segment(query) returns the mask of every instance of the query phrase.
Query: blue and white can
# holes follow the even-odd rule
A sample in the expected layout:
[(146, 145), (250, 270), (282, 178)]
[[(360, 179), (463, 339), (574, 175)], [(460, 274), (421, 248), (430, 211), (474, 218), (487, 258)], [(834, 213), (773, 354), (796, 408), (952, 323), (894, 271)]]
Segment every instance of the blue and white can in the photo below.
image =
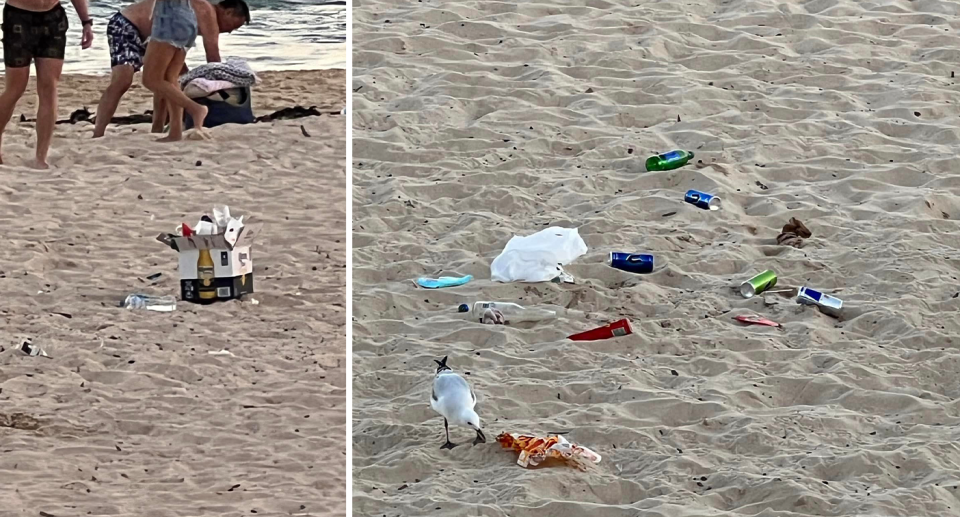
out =
[(692, 204), (702, 209), (709, 210), (719, 210), (721, 207), (721, 199), (716, 196), (695, 190), (689, 190), (685, 195), (685, 202)]
[(802, 287), (798, 290), (797, 303), (807, 305), (813, 305), (819, 308), (822, 313), (835, 317), (840, 317), (843, 303), (840, 299), (822, 293), (807, 287)]
[(608, 265), (614, 268), (633, 273), (644, 274), (651, 273), (654, 268), (654, 256), (649, 254), (634, 254), (622, 252), (611, 252), (608, 259)]

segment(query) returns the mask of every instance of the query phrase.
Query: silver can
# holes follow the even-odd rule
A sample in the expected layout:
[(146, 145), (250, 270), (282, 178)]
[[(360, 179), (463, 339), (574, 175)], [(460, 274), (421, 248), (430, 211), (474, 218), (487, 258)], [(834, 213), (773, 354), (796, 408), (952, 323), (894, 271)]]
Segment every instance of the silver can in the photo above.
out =
[(50, 358), (49, 357), (46, 352), (40, 347), (31, 343), (28, 339), (20, 345), (19, 350), (24, 354), (28, 356), (37, 357), (37, 356)]
[(839, 318), (841, 314), (843, 302), (837, 298), (807, 287), (802, 287), (798, 290), (797, 303), (805, 305), (812, 305), (818, 307), (821, 312), (830, 316)]

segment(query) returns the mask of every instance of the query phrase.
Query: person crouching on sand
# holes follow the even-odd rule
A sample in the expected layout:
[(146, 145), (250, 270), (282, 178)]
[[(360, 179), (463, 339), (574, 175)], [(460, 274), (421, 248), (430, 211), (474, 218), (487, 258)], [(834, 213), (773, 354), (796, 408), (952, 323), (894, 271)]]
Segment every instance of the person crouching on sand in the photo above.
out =
[[(110, 84), (103, 94), (97, 110), (93, 138), (102, 137), (117, 108), (122, 97), (132, 85), (134, 74), (141, 69), (147, 47), (146, 41), (152, 34), (154, 0), (142, 0), (114, 13), (106, 26), (112, 67)], [(197, 31), (202, 38), (207, 62), (220, 62), (219, 34), (231, 32), (250, 22), (249, 8), (243, 0), (223, 0), (215, 6), (205, 0), (191, 0), (190, 4), (196, 16)], [(154, 118), (152, 132), (162, 132), (166, 121), (166, 105), (160, 96), (154, 96)]]
[[(0, 140), (18, 101), (25, 91), (29, 78), (31, 61), (36, 62), (38, 105), (36, 126), (37, 138), (34, 167), (48, 169), (47, 157), (56, 121), (58, 102), (58, 85), (64, 60), (68, 22), (66, 12), (58, 0), (7, 0), (3, 8), (2, 21), (2, 36), (5, 71), (4, 91), (0, 97)], [(87, 0), (71, 0), (83, 26), (81, 44), (82, 49), (90, 48), (93, 40), (92, 20), (89, 16)]]

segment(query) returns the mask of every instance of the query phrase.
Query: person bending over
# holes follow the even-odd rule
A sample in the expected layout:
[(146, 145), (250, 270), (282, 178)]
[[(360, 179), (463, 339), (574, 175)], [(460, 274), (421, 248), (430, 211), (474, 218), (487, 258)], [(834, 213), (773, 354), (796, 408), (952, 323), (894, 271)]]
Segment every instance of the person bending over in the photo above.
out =
[[(34, 167), (44, 169), (48, 168), (47, 157), (56, 121), (58, 102), (58, 85), (64, 60), (68, 22), (66, 12), (58, 0), (6, 0), (2, 15), (2, 36), (5, 71), (3, 92), (0, 96), (0, 140), (18, 101), (25, 91), (29, 78), (31, 60), (36, 64), (38, 104), (36, 126), (37, 138)], [(89, 48), (93, 42), (92, 20), (89, 16), (87, 0), (71, 0), (83, 26), (81, 45), (83, 49)]]
[[(110, 18), (107, 28), (111, 59), (111, 83), (102, 95), (97, 111), (93, 138), (102, 137), (119, 104), (120, 100), (132, 84), (134, 75), (143, 66), (147, 47), (146, 41), (154, 34), (154, 11), (162, 6), (154, 6), (154, 0), (142, 0), (116, 13)], [(244, 0), (223, 0), (214, 6), (206, 0), (189, 0), (189, 6), (195, 14), (196, 30), (202, 37), (207, 62), (220, 62), (219, 34), (232, 32), (250, 21), (249, 9)], [(162, 132), (166, 118), (166, 105), (161, 94), (155, 94), (153, 132)], [(171, 126), (171, 139), (179, 139), (182, 132)], [(177, 53), (183, 53), (182, 57), (174, 56), (182, 62), (187, 48), (177, 47)], [(179, 86), (177, 79), (185, 66), (181, 64), (173, 81)]]

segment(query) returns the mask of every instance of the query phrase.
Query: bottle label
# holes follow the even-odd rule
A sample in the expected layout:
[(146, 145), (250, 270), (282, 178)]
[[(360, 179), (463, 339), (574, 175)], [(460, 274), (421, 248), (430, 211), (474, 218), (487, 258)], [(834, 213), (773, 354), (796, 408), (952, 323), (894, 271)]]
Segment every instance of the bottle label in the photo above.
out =
[(678, 160), (684, 157), (685, 153), (682, 151), (677, 150), (673, 151), (661, 155), (661, 158), (665, 161), (669, 161)]

